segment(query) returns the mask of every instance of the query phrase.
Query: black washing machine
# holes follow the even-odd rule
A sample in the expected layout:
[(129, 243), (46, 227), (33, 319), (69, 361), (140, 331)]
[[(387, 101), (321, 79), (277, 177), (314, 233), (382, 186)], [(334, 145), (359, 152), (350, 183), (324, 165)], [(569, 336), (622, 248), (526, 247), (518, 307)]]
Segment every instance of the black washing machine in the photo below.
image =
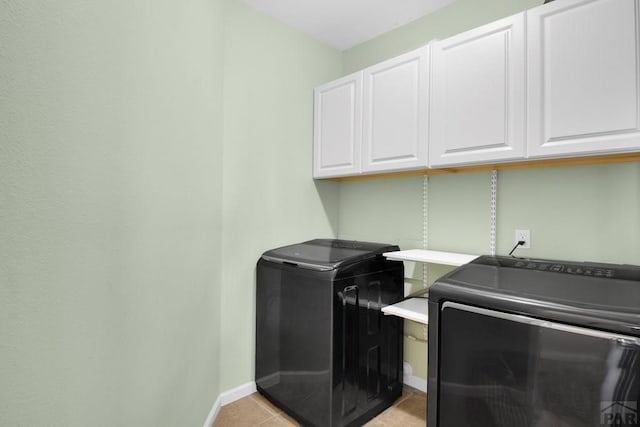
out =
[(395, 245), (326, 239), (318, 239), (266, 251), (257, 263), (256, 307), (256, 346), (255, 377), (258, 391), (303, 425), (328, 427), (334, 426), (361, 425), (391, 405), (402, 394), (403, 326), (402, 318), (382, 315), (381, 308), (403, 299), (404, 283), (404, 270), (402, 262), (385, 260), (382, 253), (399, 250)]

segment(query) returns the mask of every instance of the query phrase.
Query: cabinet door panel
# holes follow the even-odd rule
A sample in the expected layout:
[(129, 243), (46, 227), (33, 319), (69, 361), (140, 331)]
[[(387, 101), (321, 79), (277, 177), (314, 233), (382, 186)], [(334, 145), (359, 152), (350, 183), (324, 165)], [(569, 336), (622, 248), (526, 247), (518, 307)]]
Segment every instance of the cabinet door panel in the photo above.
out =
[(520, 158), (524, 156), (524, 77), (524, 14), (521, 13), (435, 43), (433, 47), (430, 161), (430, 166), (440, 166), (456, 164), (469, 164)]
[(639, 107), (638, 0), (565, 0), (528, 11), (528, 74), (529, 78), (528, 101), (529, 122), (528, 131), (528, 150), (531, 157), (582, 154), (640, 149)]
[(427, 167), (428, 76), (428, 46), (389, 60), (364, 70), (363, 165), (363, 172), (402, 170)]
[(313, 163), (314, 178), (346, 176), (360, 174), (361, 158), (361, 103), (362, 73), (360, 72), (345, 77), (316, 88), (314, 92), (314, 159)]

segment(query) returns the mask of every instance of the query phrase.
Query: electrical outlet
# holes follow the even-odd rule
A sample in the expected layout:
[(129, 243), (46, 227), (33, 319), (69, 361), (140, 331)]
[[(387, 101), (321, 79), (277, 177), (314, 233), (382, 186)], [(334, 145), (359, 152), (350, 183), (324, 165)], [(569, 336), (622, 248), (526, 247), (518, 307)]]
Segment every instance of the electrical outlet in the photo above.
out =
[(525, 243), (518, 247), (526, 249), (530, 248), (531, 242), (530, 230), (526, 229), (516, 229), (515, 231), (515, 235), (514, 244), (516, 244), (520, 241), (524, 241)]

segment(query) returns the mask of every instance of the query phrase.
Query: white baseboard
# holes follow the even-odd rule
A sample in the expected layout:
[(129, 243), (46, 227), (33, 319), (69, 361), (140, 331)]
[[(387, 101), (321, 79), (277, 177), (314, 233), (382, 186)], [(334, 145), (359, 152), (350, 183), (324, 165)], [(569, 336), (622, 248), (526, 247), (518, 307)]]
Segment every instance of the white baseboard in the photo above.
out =
[(227, 405), (251, 394), (257, 392), (256, 383), (253, 381), (246, 383), (231, 390), (224, 392), (220, 395), (221, 402), (221, 406)]
[(255, 382), (249, 382), (231, 390), (221, 393), (216, 400), (205, 422), (203, 427), (211, 427), (213, 424), (222, 406), (224, 406), (234, 402), (257, 391)]
[(427, 392), (427, 380), (413, 375), (413, 371), (412, 367), (408, 362), (404, 361), (403, 364), (403, 383), (408, 386), (425, 393)]
[(403, 382), (404, 384), (417, 390), (421, 391), (425, 393), (427, 392), (427, 380), (421, 378), (413, 375), (404, 375)]
[(219, 395), (218, 397), (214, 403), (204, 423), (203, 427), (212, 427), (215, 420), (219, 412), (222, 405), (221, 404), (221, 400)]

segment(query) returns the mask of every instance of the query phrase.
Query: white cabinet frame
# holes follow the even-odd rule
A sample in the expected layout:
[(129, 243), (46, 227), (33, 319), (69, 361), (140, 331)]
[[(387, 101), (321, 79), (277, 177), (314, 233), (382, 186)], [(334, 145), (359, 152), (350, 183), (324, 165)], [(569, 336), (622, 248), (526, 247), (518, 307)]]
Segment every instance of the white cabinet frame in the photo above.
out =
[(313, 178), (324, 178), (356, 175), (361, 172), (362, 113), (362, 72), (357, 72), (315, 88), (314, 93), (314, 138), (313, 161)]
[(520, 13), (434, 43), (432, 57), (431, 137), (429, 147), (430, 167), (483, 163), (519, 159), (523, 159), (525, 155), (525, 22), (524, 13)]
[(562, 0), (527, 11), (528, 41), (527, 51), (528, 105), (528, 153), (530, 157), (559, 157), (640, 150), (640, 16), (638, 0)]
[(362, 167), (364, 173), (418, 169), (425, 169), (428, 164), (428, 110), (429, 88), (429, 45), (375, 65), (364, 70), (363, 85), (363, 162)]

